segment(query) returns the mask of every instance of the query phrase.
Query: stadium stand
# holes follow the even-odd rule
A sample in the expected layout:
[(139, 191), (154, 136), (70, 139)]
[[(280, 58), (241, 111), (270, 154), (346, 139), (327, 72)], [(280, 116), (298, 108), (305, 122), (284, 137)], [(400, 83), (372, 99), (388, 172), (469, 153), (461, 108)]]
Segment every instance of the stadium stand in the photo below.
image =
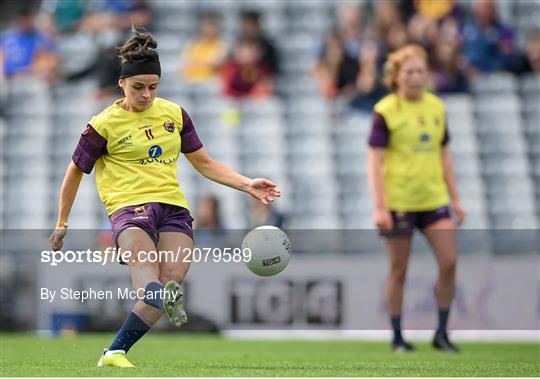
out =
[[(335, 24), (336, 10), (333, 2), (301, 1), (289, 2), (260, 0), (243, 3), (235, 1), (180, 2), (156, 1), (150, 4), (153, 16), (151, 30), (158, 40), (163, 72), (160, 96), (176, 101), (188, 110), (205, 145), (216, 158), (249, 175), (265, 175), (280, 183), (284, 196), (276, 206), (287, 215), (287, 227), (330, 229), (372, 228), (372, 203), (366, 179), (367, 138), (371, 115), (345, 108), (339, 102), (331, 102), (323, 98), (309, 72), (318, 39)], [(459, 187), (468, 216), (465, 229), (505, 228), (534, 229), (540, 224), (540, 77), (533, 75), (519, 77), (509, 73), (497, 72), (479, 77), (472, 85), (471, 92), (445, 96)], [(2, 191), (2, 220), (5, 228), (51, 228), (56, 212), (58, 189), (79, 135), (90, 118), (104, 103), (93, 99), (98, 84), (93, 77), (48, 85), (32, 77), (3, 81), (4, 103), (0, 132), (3, 146), (0, 164)], [(229, 40), (235, 37), (239, 12), (246, 7), (261, 11), (263, 26), (280, 51), (282, 69), (275, 86), (275, 95), (269, 99), (232, 101), (220, 96), (218, 85), (198, 86), (185, 85), (179, 75), (179, 54), (186, 41), (195, 34), (197, 14), (205, 10), (214, 10), (222, 14), (224, 37)], [(196, 174), (184, 159), (179, 166), (179, 177), (192, 205), (196, 204), (197, 194), (215, 192), (222, 202), (226, 228), (241, 228), (247, 225), (247, 199), (241, 194), (213, 184)], [(83, 180), (69, 223), (74, 228), (100, 228), (106, 219), (92, 180), (88, 177)], [(501, 18), (514, 25), (519, 47), (525, 46), (527, 36), (540, 19), (540, 1), (498, 2)], [(72, 57), (81, 45), (70, 40), (60, 45), (64, 54)], [(90, 44), (98, 42), (84, 39)]]

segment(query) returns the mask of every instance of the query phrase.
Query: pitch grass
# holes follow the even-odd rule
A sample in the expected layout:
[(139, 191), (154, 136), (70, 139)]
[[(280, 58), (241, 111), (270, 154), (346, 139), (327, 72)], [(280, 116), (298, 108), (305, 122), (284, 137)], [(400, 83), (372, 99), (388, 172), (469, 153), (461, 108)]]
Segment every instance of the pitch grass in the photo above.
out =
[(462, 352), (458, 354), (447, 354), (433, 351), (428, 343), (417, 343), (418, 352), (407, 354), (394, 354), (390, 352), (388, 343), (353, 341), (301, 341), (297, 340), (265, 341), (230, 340), (214, 336), (201, 336), (162, 334), (149, 334), (127, 354), (137, 369), (96, 368), (96, 364), (103, 348), (110, 343), (113, 334), (82, 334), (71, 339), (61, 338), (45, 338), (27, 334), (0, 334), (0, 376), (229, 376), (465, 376), (540, 376), (540, 345), (536, 343), (460, 343)]

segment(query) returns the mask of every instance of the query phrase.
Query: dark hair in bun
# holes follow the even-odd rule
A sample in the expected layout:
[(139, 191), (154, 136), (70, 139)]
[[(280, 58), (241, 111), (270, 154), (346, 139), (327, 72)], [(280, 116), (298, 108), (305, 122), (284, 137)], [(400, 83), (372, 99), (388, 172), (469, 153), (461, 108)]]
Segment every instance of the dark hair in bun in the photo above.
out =
[(122, 63), (129, 62), (137, 62), (150, 61), (159, 62), (159, 55), (156, 49), (157, 47), (157, 42), (150, 32), (143, 28), (137, 28), (139, 29), (132, 28), (132, 34), (124, 44), (117, 48), (118, 57), (120, 58)]

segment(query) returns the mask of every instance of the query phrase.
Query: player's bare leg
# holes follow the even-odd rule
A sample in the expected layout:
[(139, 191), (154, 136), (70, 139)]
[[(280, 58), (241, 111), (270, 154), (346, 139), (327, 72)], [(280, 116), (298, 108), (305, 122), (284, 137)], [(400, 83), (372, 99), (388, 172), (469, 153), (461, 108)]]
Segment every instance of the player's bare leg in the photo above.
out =
[(188, 321), (186, 313), (183, 306), (184, 300), (183, 290), (181, 286), (189, 269), (192, 258), (191, 253), (193, 246), (193, 241), (190, 237), (183, 233), (175, 232), (162, 232), (160, 235), (160, 240), (158, 244), (158, 251), (162, 252), (162, 258), (159, 267), (159, 279), (162, 283), (166, 283), (167, 298), (165, 299), (164, 308), (165, 313), (174, 326), (179, 327)]
[(404, 287), (411, 247), (412, 237), (406, 236), (402, 237), (388, 237), (386, 242), (387, 246), (387, 254), (389, 262), (389, 269), (386, 288), (386, 304), (391, 317), (391, 322), (394, 334), (392, 345), (394, 351), (410, 351), (414, 349), (412, 345), (406, 342), (401, 335), (401, 315), (403, 300)]
[(442, 219), (430, 225), (423, 230), (434, 252), (439, 269), (439, 275), (435, 290), (439, 312), (439, 324), (433, 342), (433, 347), (450, 352), (456, 352), (459, 350), (448, 340), (447, 330), (446, 326), (455, 290), (455, 275), (457, 259), (457, 246), (455, 232), (455, 223), (450, 219)]
[(111, 344), (103, 353), (98, 363), (98, 367), (118, 367), (125, 368), (134, 367), (125, 356), (129, 350), (151, 327), (163, 314), (162, 306), (163, 300), (156, 295), (163, 286), (159, 281), (159, 266), (157, 262), (148, 262), (145, 256), (139, 254), (139, 252), (147, 252), (156, 250), (154, 243), (145, 231), (139, 228), (128, 228), (118, 235), (118, 243), (122, 251), (131, 251), (132, 255), (127, 262), (131, 272), (132, 277), (133, 289), (145, 294), (145, 299), (137, 302)]

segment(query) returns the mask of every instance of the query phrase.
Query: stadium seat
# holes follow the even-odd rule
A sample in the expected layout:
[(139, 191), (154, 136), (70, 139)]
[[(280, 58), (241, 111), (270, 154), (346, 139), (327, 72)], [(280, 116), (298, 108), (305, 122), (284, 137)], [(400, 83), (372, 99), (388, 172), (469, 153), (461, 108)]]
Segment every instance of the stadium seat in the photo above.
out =
[(515, 78), (512, 74), (508, 73), (500, 72), (484, 75), (472, 82), (472, 88), (473, 92), (480, 95), (488, 93), (489, 94), (514, 93), (518, 86), (517, 82)]

